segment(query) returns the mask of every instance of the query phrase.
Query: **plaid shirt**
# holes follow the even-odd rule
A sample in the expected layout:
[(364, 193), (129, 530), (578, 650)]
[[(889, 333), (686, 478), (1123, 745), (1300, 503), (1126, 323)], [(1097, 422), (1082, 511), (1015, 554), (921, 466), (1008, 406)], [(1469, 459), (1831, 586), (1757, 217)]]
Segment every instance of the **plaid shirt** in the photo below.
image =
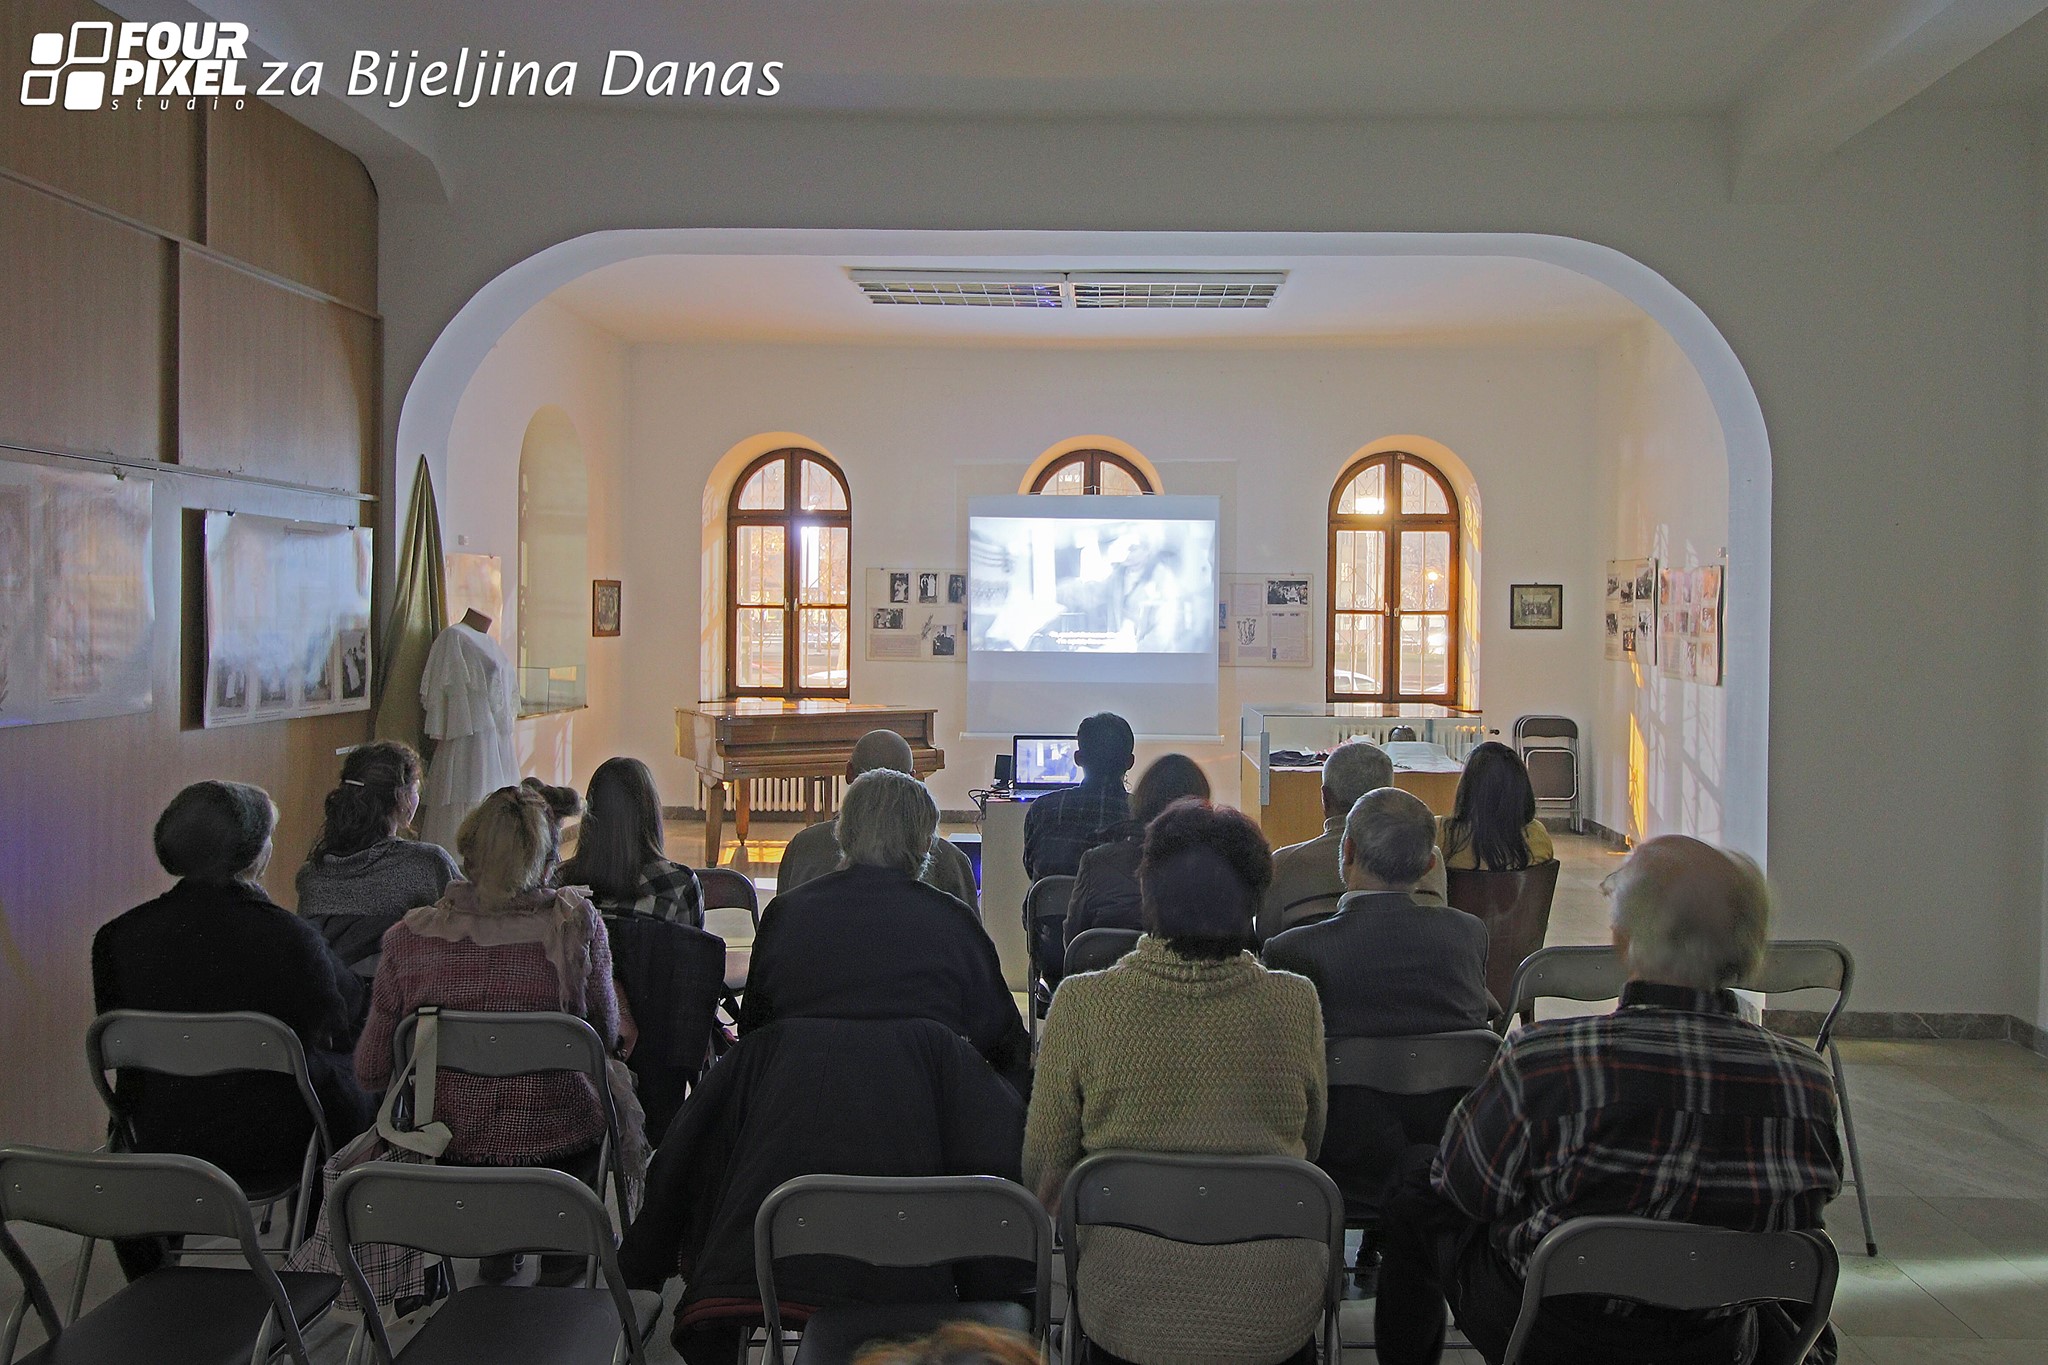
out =
[(590, 894), (601, 913), (619, 915), (638, 915), (679, 922), (698, 928), (702, 927), (701, 891), (696, 873), (690, 868), (661, 858), (643, 865), (639, 882), (631, 900)]
[(1074, 787), (1052, 791), (1033, 799), (1026, 814), (1023, 864), (1032, 879), (1049, 875), (1076, 875), (1082, 854), (1099, 842), (1103, 831), (1130, 818), (1128, 798), (1120, 777), (1099, 782), (1091, 778)]
[(1632, 981), (1611, 1015), (1538, 1023), (1508, 1038), (1485, 1081), (1452, 1116), (1432, 1172), (1435, 1188), (1468, 1216), (1490, 1226), (1491, 1243), (1519, 1274), (1543, 1236), (1571, 1216), (1631, 1215), (1752, 1231), (1816, 1228), (1825, 1205), (1842, 1187), (1835, 1094), (1828, 1066), (1814, 1051), (1740, 1020), (1732, 992), (1701, 992)]

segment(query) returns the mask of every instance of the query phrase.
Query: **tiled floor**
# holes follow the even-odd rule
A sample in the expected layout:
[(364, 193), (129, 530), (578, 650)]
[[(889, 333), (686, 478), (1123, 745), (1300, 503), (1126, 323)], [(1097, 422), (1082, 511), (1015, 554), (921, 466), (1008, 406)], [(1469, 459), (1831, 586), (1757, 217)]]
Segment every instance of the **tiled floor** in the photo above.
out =
[[(1864, 1257), (1853, 1192), (1830, 1208), (1829, 1221), (1843, 1258), (1833, 1322), (1844, 1338), (1844, 1365), (2039, 1365), (2048, 1359), (2048, 1060), (2010, 1044), (1978, 1042), (1850, 1042), (1842, 1045), (1882, 1257)], [(1553, 943), (1606, 941), (1605, 910), (1596, 884), (1619, 859), (1590, 840), (1565, 836), (1557, 840), (1564, 867), (1548, 940)], [(74, 1244), (68, 1238), (14, 1225), (41, 1266), (58, 1269), (55, 1285), (67, 1287)], [(337, 1315), (321, 1325), (312, 1341), (320, 1365), (340, 1365), (353, 1324)], [(93, 1303), (118, 1287), (118, 1274), (105, 1252), (96, 1258), (88, 1299)], [(1370, 1337), (1370, 1303), (1348, 1303), (1342, 1318), (1347, 1342)], [(766, 864), (786, 830), (757, 828), (756, 873), (772, 871)], [(650, 1362), (677, 1362), (663, 1326), (651, 1344)], [(11, 1275), (0, 1274), (0, 1312), (10, 1308), (19, 1294)], [(1372, 1351), (1355, 1345), (1345, 1351), (1347, 1365), (1367, 1365)], [(1450, 1365), (1479, 1365), (1476, 1352), (1447, 1352)], [(24, 1343), (40, 1339), (32, 1325)]]

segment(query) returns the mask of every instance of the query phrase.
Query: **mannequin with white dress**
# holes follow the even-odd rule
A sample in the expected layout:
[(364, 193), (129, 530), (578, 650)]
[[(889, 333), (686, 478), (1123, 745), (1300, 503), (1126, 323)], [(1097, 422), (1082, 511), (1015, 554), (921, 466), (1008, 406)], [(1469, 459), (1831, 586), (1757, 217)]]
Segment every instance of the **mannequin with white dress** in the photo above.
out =
[(492, 620), (473, 608), (436, 638), (425, 664), (421, 686), (425, 733), (437, 742), (422, 788), (419, 826), (422, 838), (453, 851), (461, 821), (491, 792), (520, 781), (512, 737), (516, 711), (516, 680), (513, 666), (501, 647), (487, 634)]

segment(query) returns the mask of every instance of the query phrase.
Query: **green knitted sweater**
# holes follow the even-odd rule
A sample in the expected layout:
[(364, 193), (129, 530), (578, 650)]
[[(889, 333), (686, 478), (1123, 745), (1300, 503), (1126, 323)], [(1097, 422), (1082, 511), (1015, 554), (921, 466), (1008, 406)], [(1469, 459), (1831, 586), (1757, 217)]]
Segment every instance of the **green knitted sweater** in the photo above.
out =
[[(1106, 1149), (1315, 1157), (1325, 1122), (1326, 1082), (1321, 1012), (1313, 985), (1297, 975), (1266, 970), (1249, 952), (1223, 961), (1185, 960), (1148, 935), (1111, 969), (1069, 977), (1060, 985), (1044, 1028), (1023, 1149), (1023, 1181), (1049, 1200), (1083, 1156)], [(1327, 1251), (1317, 1243), (1272, 1241), (1216, 1246), (1186, 1246), (1117, 1227), (1084, 1234), (1079, 1269), (1079, 1311), (1088, 1336), (1116, 1355), (1147, 1365), (1270, 1365), (1289, 1356), (1317, 1331)]]

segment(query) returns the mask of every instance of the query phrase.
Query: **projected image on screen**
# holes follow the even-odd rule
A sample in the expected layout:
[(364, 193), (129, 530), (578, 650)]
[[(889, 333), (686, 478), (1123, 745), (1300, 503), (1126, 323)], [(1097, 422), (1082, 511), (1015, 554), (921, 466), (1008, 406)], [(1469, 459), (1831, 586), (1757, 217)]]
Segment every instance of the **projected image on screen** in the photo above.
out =
[(1215, 524), (1211, 520), (970, 518), (970, 648), (977, 651), (1089, 654), (1212, 654), (1215, 648)]

